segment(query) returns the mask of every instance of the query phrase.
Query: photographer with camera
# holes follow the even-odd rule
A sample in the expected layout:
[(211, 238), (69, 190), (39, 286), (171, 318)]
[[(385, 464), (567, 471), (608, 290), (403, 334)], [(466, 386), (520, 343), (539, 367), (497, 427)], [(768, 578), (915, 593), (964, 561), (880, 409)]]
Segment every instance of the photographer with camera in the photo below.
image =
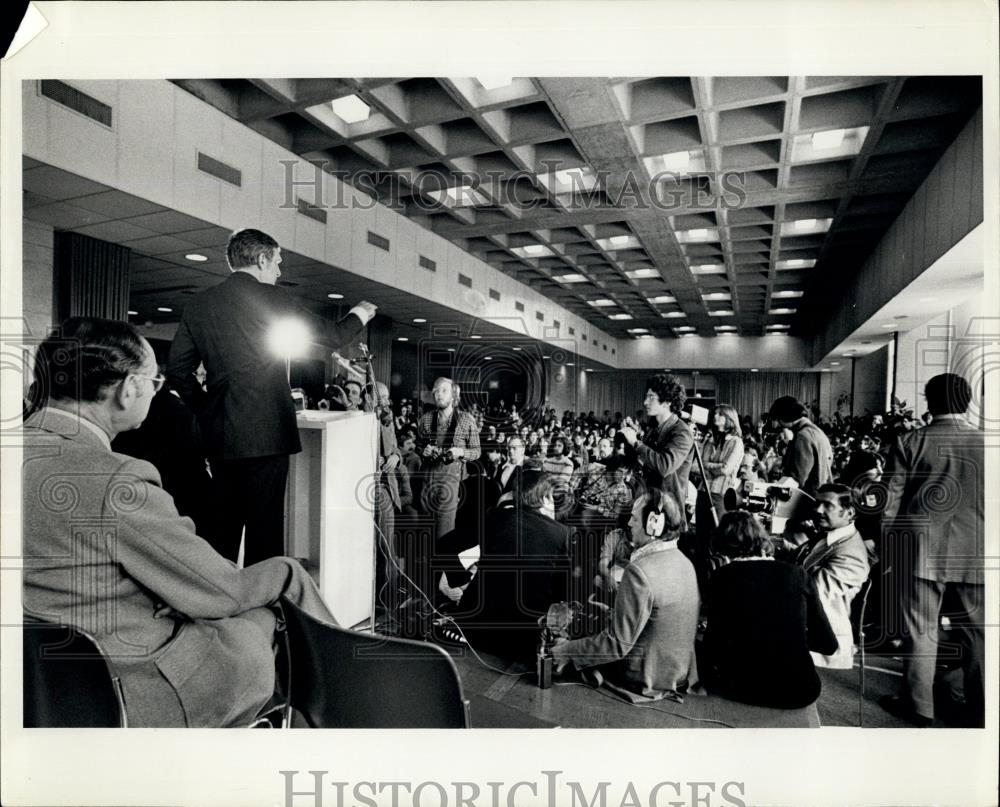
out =
[(828, 438), (822, 430), (808, 419), (806, 407), (792, 396), (781, 396), (770, 407), (770, 417), (792, 433), (792, 439), (785, 451), (781, 467), (782, 477), (778, 480), (777, 485), (799, 487), (810, 495), (814, 495), (818, 488), (833, 481), (833, 452)]
[(459, 487), (465, 475), (464, 463), (478, 459), (480, 452), (478, 428), (472, 416), (457, 409), (456, 386), (451, 379), (440, 377), (434, 381), (433, 392), (436, 408), (421, 417), (418, 438), (418, 449), (423, 460), (424, 476), (421, 499), (424, 511), (435, 518), (436, 537), (442, 536), (454, 529), (459, 499)]
[[(620, 431), (627, 445), (634, 449), (648, 489), (658, 488), (671, 497), (682, 508), (688, 493), (688, 480), (693, 459), (694, 436), (691, 429), (680, 416), (686, 401), (686, 390), (672, 374), (660, 373), (648, 379), (644, 407), (646, 415), (653, 422), (640, 441), (638, 424), (630, 417), (626, 418)], [(683, 509), (680, 517), (686, 522)]]

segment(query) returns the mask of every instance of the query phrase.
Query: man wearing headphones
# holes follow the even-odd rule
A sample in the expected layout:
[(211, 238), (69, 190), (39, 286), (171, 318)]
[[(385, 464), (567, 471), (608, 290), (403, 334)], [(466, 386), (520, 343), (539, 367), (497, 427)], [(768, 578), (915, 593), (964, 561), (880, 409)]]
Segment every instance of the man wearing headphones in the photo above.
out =
[(666, 698), (678, 701), (697, 681), (694, 646), (699, 608), (698, 586), (694, 566), (678, 549), (676, 540), (683, 525), (682, 511), (674, 498), (655, 488), (634, 502), (629, 523), (634, 549), (619, 586), (609, 626), (597, 635), (569, 641), (558, 639), (552, 650), (556, 672), (561, 672), (570, 662), (578, 670), (602, 665), (600, 679), (607, 675), (611, 686), (633, 701)]

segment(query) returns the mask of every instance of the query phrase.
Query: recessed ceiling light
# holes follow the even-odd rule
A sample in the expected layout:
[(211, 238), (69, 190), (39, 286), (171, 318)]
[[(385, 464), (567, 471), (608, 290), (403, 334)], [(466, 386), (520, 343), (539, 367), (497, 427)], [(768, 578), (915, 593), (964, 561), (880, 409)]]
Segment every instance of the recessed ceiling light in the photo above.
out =
[(397, 341), (404, 342), (408, 342), (408, 337), (402, 336), (397, 338)]
[(603, 298), (599, 299), (589, 300), (588, 304), (595, 307), (605, 307), (617, 305), (613, 299)]
[(618, 313), (609, 315), (609, 319), (616, 320), (621, 320), (621, 321), (633, 319), (632, 315), (625, 313)]
[(424, 318), (413, 318), (412, 322), (415, 323), (419, 324), (426, 323), (427, 320)]
[(790, 326), (786, 324), (771, 324), (766, 326), (766, 330), (776, 331), (780, 331), (789, 330)]
[(715, 317), (724, 317), (735, 316), (735, 312), (732, 310), (722, 309), (717, 310), (710, 310), (708, 315)]
[(567, 284), (587, 282), (588, 278), (584, 275), (579, 273), (572, 273), (558, 276), (554, 276), (553, 279), (561, 283)]
[(738, 329), (734, 326), (714, 326), (715, 331), (721, 333), (733, 333)]
[(797, 235), (805, 233), (820, 233), (828, 231), (832, 223), (832, 218), (819, 219), (813, 218), (807, 218), (783, 222), (780, 229), (780, 234), (784, 236), (791, 235)]
[(344, 295), (343, 294), (335, 293), (330, 293), (326, 296), (330, 299), (339, 300), (339, 299), (343, 299)]
[(816, 262), (815, 260), (797, 259), (785, 259), (776, 261), (776, 268), (778, 269), (809, 268), (815, 266)]
[(183, 256), (188, 260), (194, 262), (208, 262), (208, 257), (204, 255), (197, 253), (190, 253)]
[(516, 346), (512, 348), (514, 350), (512, 351), (517, 351), (519, 352), (523, 349), (520, 347), (516, 347)]
[(704, 171), (706, 167), (704, 153), (698, 149), (694, 151), (679, 151), (645, 157), (643, 160), (651, 176), (662, 181), (669, 181), (671, 177), (658, 177), (657, 175), (662, 173), (673, 174), (691, 174)]
[(573, 367), (575, 366), (575, 363), (571, 362), (568, 362), (567, 361), (566, 366)]
[(790, 315), (795, 313), (797, 309), (784, 307), (780, 307), (776, 308), (773, 308), (768, 311), (769, 315)]
[(831, 364), (831, 366), (840, 366), (841, 363), (838, 361), (832, 361)]
[(642, 334), (649, 333), (648, 329), (644, 328), (630, 328), (626, 331), (632, 334)]
[(134, 310), (128, 310), (128, 312), (127, 312), (129, 316), (136, 316), (140, 313), (139, 312)]
[(793, 298), (800, 298), (804, 295), (804, 291), (787, 290), (782, 291), (777, 291), (772, 294), (772, 297), (784, 299)]
[(543, 245), (539, 244), (531, 244), (523, 247), (525, 253), (532, 255), (537, 255), (541, 254), (545, 252), (547, 248)]
[(688, 236), (694, 239), (701, 238), (705, 238), (709, 232), (706, 228), (697, 228), (688, 231)]
[(542, 359), (548, 359), (551, 357), (548, 355), (544, 355), (543, 354)]
[(845, 129), (836, 129), (812, 133), (811, 139), (813, 148), (820, 150), (833, 149), (838, 148), (843, 142), (845, 133)]
[(589, 373), (594, 371), (590, 368), (585, 368), (583, 371)]
[(670, 304), (676, 302), (676, 298), (670, 295), (660, 295), (649, 298), (649, 302), (653, 304)]
[(611, 244), (618, 246), (629, 243), (630, 237), (627, 233), (626, 234), (613, 236), (610, 239)]
[(510, 86), (513, 81), (513, 77), (495, 76), (483, 76), (475, 78), (481, 86), (488, 91)]
[(659, 273), (656, 269), (650, 268), (643, 268), (641, 269), (626, 271), (626, 276), (633, 280), (659, 277)]
[(471, 335), (470, 338), (474, 340), (478, 340), (482, 338), (480, 335)]
[(485, 355), (484, 360), (488, 361), (492, 360), (492, 357), (490, 356), (486, 356)]
[(693, 274), (707, 275), (708, 274), (725, 274), (726, 272), (724, 265), (714, 264), (701, 264), (690, 267)]
[(331, 106), (334, 113), (344, 121), (349, 124), (359, 123), (368, 119), (371, 111), (369, 105), (356, 95), (350, 95), (343, 98), (337, 99), (331, 102)]
[(682, 318), (686, 317), (686, 313), (679, 311), (672, 311), (670, 312), (661, 313), (661, 318)]
[(712, 293), (703, 294), (702, 296), (704, 300), (731, 300), (731, 293), (727, 292), (710, 292)]
[(174, 310), (171, 307), (161, 306), (156, 309), (159, 312), (166, 313), (170, 313)]
[(643, 334), (637, 335), (636, 339), (654, 339), (655, 337), (651, 334), (646, 333), (648, 334)]
[(757, 368), (752, 368), (751, 367), (750, 372), (754, 373), (759, 372), (759, 369)]
[(448, 352), (455, 352), (455, 348), (447, 348)]
[(820, 372), (830, 372), (829, 368), (821, 368)]
[(692, 326), (681, 326), (673, 329), (676, 333), (683, 333), (692, 332), (696, 329)]

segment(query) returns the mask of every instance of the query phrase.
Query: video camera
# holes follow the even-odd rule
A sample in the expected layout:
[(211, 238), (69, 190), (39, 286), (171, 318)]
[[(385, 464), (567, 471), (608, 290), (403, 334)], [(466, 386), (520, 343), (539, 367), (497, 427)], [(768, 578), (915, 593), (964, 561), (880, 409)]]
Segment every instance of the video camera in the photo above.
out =
[(811, 516), (816, 500), (798, 488), (780, 486), (766, 483), (743, 480), (738, 488), (731, 488), (725, 492), (723, 500), (726, 511), (745, 510), (753, 514), (770, 530), (771, 534), (781, 534), (788, 520), (803, 521)]

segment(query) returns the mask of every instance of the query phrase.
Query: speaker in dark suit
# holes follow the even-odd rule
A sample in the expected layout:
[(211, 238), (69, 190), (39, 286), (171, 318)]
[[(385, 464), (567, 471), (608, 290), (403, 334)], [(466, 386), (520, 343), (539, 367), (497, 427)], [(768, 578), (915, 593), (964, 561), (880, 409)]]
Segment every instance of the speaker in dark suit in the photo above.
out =
[(290, 455), (301, 451), (294, 406), (290, 393), (285, 359), (273, 346), (274, 335), (286, 320), (297, 320), (313, 331), (312, 339), (336, 348), (356, 337), (374, 314), (375, 306), (362, 302), (338, 323), (330, 325), (298, 304), (285, 290), (274, 286), (280, 274), (281, 250), (275, 239), (257, 230), (242, 230), (231, 235), (226, 254), (233, 273), (218, 285), (196, 295), (186, 306), (169, 354), (167, 375), (171, 385), (192, 408), (199, 404), (194, 372), (201, 361), (207, 372), (208, 391), (198, 414), (213, 477), (218, 518), (210, 540), (221, 555), (236, 560), (242, 531), (246, 528), (244, 566), (283, 553), (284, 496)]

